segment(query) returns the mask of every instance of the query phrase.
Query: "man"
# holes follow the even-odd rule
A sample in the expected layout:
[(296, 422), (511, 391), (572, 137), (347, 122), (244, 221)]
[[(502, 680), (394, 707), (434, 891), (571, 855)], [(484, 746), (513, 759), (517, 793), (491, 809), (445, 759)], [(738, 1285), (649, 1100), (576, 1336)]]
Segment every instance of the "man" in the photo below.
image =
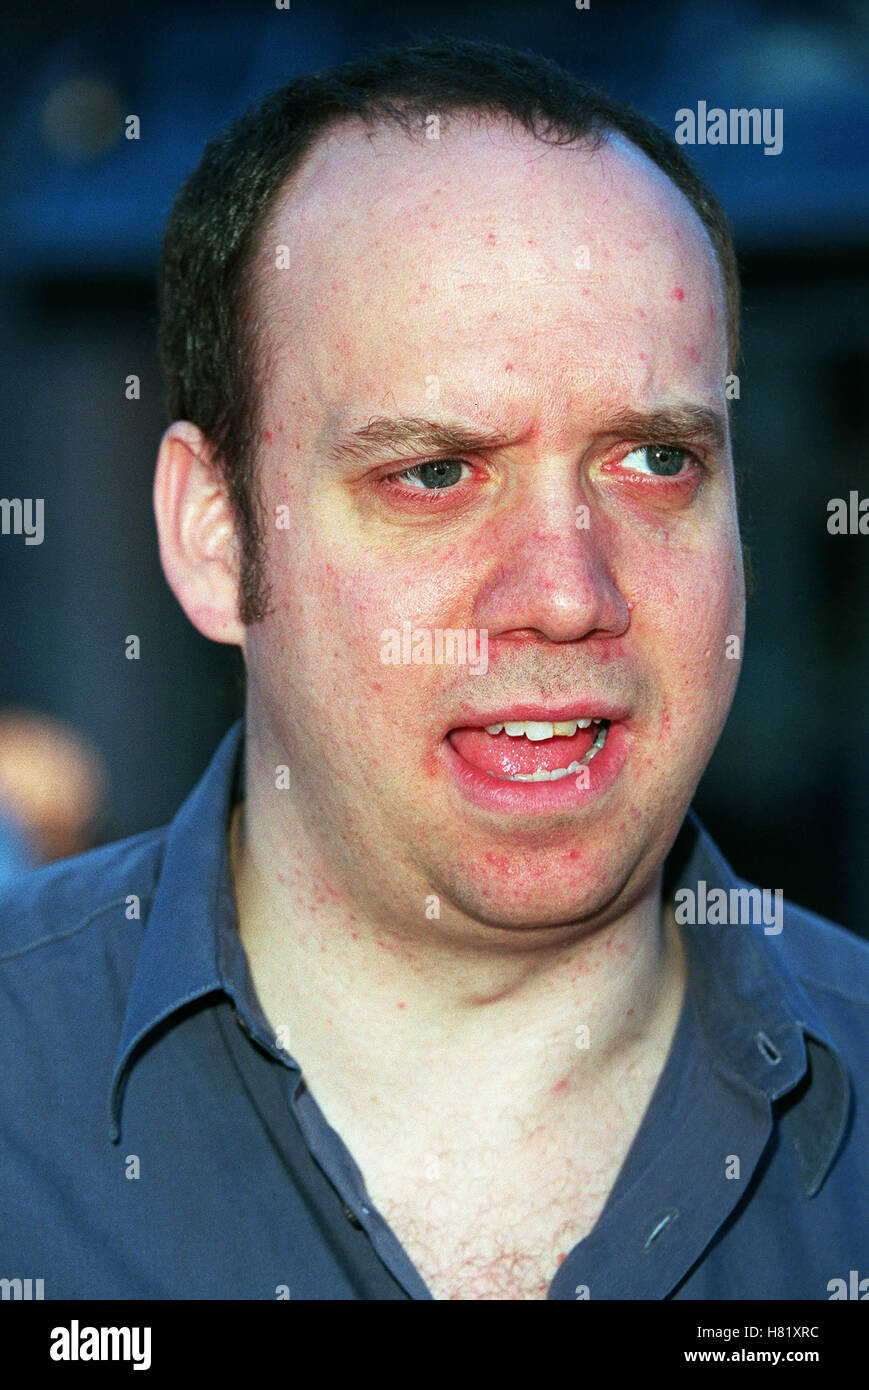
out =
[(688, 810), (733, 698), (743, 634), (744, 589), (725, 392), (737, 345), (738, 285), (726, 218), (662, 132), (539, 59), (480, 44), (436, 41), (293, 82), (210, 147), (176, 204), (163, 249), (162, 340), (174, 420), (161, 443), (154, 491), (162, 560), (172, 590), (200, 633), (242, 648), (247, 710), (171, 827), (35, 876), (3, 912), (4, 1053), (2, 1266), (45, 1277), (45, 1297), (566, 1299), (829, 1298), (831, 1280), (867, 1263), (858, 1217), (866, 1119), (852, 1103), (866, 1044), (865, 945), (767, 891), (749, 897)]

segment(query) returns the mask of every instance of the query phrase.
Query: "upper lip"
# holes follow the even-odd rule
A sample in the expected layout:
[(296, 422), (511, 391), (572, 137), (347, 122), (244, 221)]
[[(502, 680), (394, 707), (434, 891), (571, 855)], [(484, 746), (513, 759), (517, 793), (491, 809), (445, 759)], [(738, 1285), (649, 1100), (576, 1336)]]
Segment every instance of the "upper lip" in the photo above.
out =
[(541, 722), (566, 722), (585, 717), (589, 717), (617, 721), (626, 719), (630, 713), (629, 708), (595, 696), (577, 696), (556, 704), (519, 703), (496, 707), (488, 710), (468, 712), (451, 728), (482, 728), (499, 723), (532, 721)]

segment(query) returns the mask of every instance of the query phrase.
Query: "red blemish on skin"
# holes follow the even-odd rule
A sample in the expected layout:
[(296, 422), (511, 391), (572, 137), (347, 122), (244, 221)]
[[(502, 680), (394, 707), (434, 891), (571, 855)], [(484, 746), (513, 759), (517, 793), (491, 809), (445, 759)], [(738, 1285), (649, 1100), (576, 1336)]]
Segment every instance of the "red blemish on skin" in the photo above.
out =
[(688, 348), (687, 355), (690, 361), (697, 362), (699, 359), (699, 354), (698, 350), (695, 346), (691, 346)]
[(568, 1078), (564, 1077), (553, 1085), (552, 1089), (552, 1093), (562, 1092), (568, 1085)]
[(646, 353), (641, 351), (639, 354), (639, 359), (645, 361), (646, 359)]
[(406, 1006), (405, 1002), (399, 1001), (396, 1007), (400, 1010), (406, 1008)]
[(506, 364), (505, 365), (505, 371), (512, 371), (513, 369), (513, 365), (512, 363), (508, 363)]
[(566, 1256), (564, 1252), (558, 1254), (557, 1260), (559, 1265), (565, 1260)]
[(374, 680), (371, 684), (371, 689), (378, 693), (382, 693), (383, 687), (381, 683)]
[(676, 286), (673, 291), (673, 298), (679, 301), (683, 301), (685, 297), (684, 289), (680, 286)]
[(356, 930), (351, 932), (352, 939), (357, 940), (359, 939), (359, 934)]
[(495, 245), (497, 240), (496, 234), (491, 230), (487, 235), (486, 241), (490, 245)]
[(273, 438), (271, 430), (267, 429), (264, 432), (264, 437), (267, 443), (271, 443)]

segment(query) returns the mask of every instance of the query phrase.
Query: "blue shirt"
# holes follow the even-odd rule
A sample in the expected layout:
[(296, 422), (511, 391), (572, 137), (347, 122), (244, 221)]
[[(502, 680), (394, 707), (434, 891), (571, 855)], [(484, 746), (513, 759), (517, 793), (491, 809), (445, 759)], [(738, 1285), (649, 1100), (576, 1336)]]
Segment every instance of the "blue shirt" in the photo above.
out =
[[(227, 845), (230, 809), (241, 794), (242, 725), (235, 725), (171, 826), (34, 872), (4, 894), (0, 912), (0, 1279), (43, 1279), (45, 1299), (430, 1299), (422, 1277), (369, 1197), (353, 1155), (326, 1122), (293, 1057), (278, 1047), (256, 998), (237, 930)], [(597, 1225), (562, 1261), (547, 1295), (552, 1299), (828, 1299), (830, 1280), (869, 1276), (867, 1240), (867, 944), (800, 908), (785, 904), (779, 934), (761, 925), (684, 925), (689, 981), (673, 1044), (644, 1119)], [(730, 891), (741, 884), (690, 813), (666, 866), (666, 893)]]

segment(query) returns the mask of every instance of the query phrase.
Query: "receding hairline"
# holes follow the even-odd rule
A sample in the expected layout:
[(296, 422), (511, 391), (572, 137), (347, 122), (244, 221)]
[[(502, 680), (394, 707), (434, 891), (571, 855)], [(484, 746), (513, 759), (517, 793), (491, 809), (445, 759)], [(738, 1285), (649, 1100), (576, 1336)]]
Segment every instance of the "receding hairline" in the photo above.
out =
[[(491, 112), (474, 108), (448, 110), (439, 118), (441, 132), (452, 133), (452, 127), (463, 127), (462, 133), (504, 131), (518, 144), (538, 144), (547, 152), (587, 153), (591, 157), (612, 150), (626, 157), (645, 173), (650, 181), (675, 193), (700, 230), (716, 263), (723, 283), (725, 272), (707, 224), (687, 193), (660, 164), (624, 131), (613, 125), (592, 128), (581, 135), (554, 140), (545, 138), (545, 133), (531, 132), (510, 112)], [(274, 220), (279, 206), (286, 208), (288, 199), (303, 198), (326, 167), (336, 145), (349, 137), (362, 136), (370, 145), (381, 136), (402, 135), (409, 144), (425, 145), (425, 125), (406, 124), (386, 114), (378, 114), (369, 118), (356, 113), (340, 113), (319, 131), (297, 165), (275, 189), (261, 215), (253, 241), (251, 261), (256, 259), (275, 224)]]
[[(243, 300), (246, 309), (256, 382), (257, 410), (270, 383), (270, 373), (279, 355), (277, 351), (266, 352), (266, 331), (274, 332), (276, 327), (266, 309), (264, 269), (273, 258), (277, 211), (291, 211), (294, 197), (303, 198), (334, 153), (335, 142), (362, 135), (370, 145), (380, 135), (400, 134), (412, 143), (422, 144), (426, 141), (424, 117), (409, 106), (406, 121), (384, 112), (368, 117), (355, 113), (341, 113), (320, 130), (296, 167), (279, 183), (261, 216), (246, 267)], [(730, 345), (735, 327), (731, 320), (726, 270), (709, 228), (684, 188), (624, 131), (613, 125), (595, 127), (579, 136), (550, 140), (543, 134), (528, 130), (512, 112), (483, 110), (473, 107), (449, 110), (439, 117), (441, 134), (459, 126), (466, 132), (504, 130), (519, 144), (540, 144), (545, 151), (587, 152), (591, 156), (602, 155), (609, 149), (629, 160), (654, 186), (676, 195), (676, 205), (688, 218), (704, 249), (707, 258), (714, 267), (723, 310), (730, 363)], [(414, 113), (420, 118), (414, 125)]]

